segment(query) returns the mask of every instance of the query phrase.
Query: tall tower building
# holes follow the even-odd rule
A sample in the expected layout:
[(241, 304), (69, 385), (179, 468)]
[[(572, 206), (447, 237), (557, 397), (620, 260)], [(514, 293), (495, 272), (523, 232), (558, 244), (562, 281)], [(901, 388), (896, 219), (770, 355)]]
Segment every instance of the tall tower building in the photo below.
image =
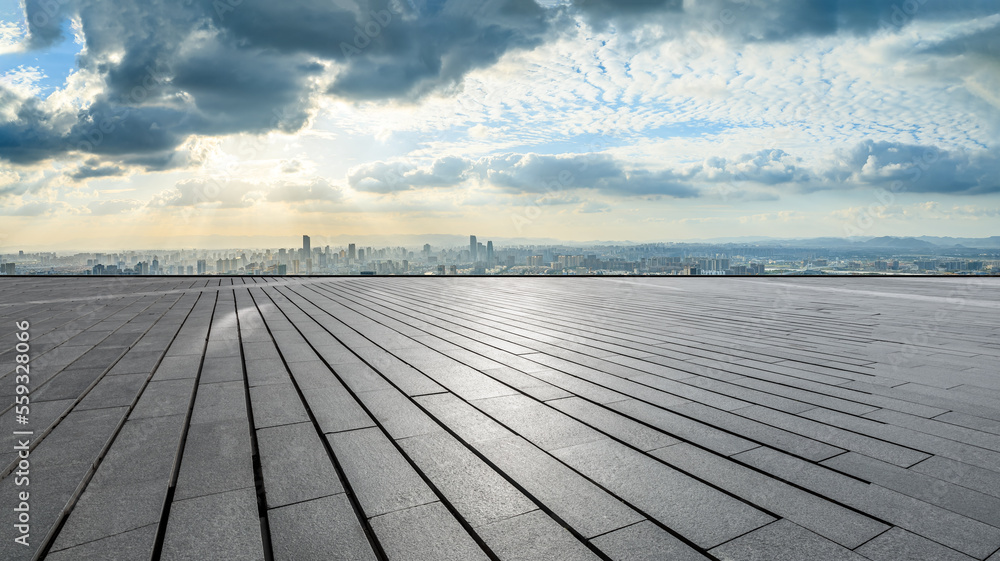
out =
[(492, 241), (488, 241), (486, 248), (486, 261), (488, 267), (492, 267), (494, 262), (494, 249)]
[(311, 241), (309, 235), (303, 235), (302, 250), (302, 254), (304, 254), (300, 257), (304, 260), (311, 258)]
[(347, 254), (348, 259), (352, 260), (356, 260), (357, 259), (356, 248), (356, 244), (349, 244), (348, 249), (348, 256)]
[(478, 259), (477, 251), (478, 247), (476, 235), (470, 235), (470, 258), (472, 262), (476, 262)]

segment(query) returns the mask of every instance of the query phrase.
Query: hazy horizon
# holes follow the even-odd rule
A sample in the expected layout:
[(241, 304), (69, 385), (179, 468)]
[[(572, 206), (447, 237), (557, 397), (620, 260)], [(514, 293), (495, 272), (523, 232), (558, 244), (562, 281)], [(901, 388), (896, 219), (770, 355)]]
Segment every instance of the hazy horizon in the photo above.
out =
[(908, 236), (988, 237), (999, 233), (1000, 205), (1000, 4), (983, 0), (952, 2), (854, 2), (606, 0), (407, 0), (138, 2), (0, 0), (0, 248), (207, 246), (222, 237), (417, 236), (443, 231), (511, 239), (675, 241), (747, 236), (782, 238)]

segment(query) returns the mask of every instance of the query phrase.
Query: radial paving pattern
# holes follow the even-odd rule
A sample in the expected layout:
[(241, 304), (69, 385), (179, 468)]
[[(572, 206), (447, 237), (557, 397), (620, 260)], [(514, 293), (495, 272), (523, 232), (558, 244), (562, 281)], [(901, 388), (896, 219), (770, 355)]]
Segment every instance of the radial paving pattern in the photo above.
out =
[[(96, 560), (521, 559), (1000, 560), (1000, 283), (990, 279), (366, 278), (295, 279), (271, 278), (4, 279), (0, 285), (2, 426), (8, 436), (2, 454), (0, 559)], [(27, 320), (30, 334), (30, 411), (27, 424), (17, 423), (14, 322)], [(14, 543), (17, 494), (30, 489), (30, 547)], [(19, 485), (14, 431), (30, 431), (30, 485)]]

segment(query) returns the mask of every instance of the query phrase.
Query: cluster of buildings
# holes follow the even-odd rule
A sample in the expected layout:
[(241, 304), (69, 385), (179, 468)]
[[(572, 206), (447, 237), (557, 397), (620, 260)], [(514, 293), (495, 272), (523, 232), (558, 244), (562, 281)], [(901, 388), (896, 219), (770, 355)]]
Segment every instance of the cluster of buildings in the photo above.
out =
[(472, 234), (467, 246), (435, 247), (425, 243), (422, 248), (388, 247), (379, 248), (351, 243), (338, 247), (314, 247), (310, 236), (304, 234), (300, 247), (266, 249), (138, 251), (60, 255), (49, 252), (0, 255), (0, 274), (179, 275), (569, 275), (594, 274), (625, 275), (689, 275), (846, 274), (1000, 274), (1000, 254), (985, 253), (981, 256), (897, 256), (828, 250), (735, 244), (642, 244), (583, 247), (560, 245), (495, 245), (491, 239), (484, 243)]

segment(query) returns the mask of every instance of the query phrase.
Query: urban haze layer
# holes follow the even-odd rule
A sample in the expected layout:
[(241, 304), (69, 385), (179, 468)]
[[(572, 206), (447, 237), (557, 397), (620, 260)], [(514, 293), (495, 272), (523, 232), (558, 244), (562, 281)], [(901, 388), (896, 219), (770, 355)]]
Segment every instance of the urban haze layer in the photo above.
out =
[(380, 247), (356, 243), (314, 246), (310, 236), (304, 235), (298, 247), (207, 249), (133, 250), (110, 252), (19, 252), (0, 255), (0, 271), (5, 275), (553, 275), (817, 275), (909, 274), (1000, 275), (1000, 237), (975, 239), (891, 237), (851, 239), (825, 238), (798, 240), (758, 240), (754, 242), (614, 243), (499, 244), (470, 235), (467, 244), (412, 247), (393, 245)]

